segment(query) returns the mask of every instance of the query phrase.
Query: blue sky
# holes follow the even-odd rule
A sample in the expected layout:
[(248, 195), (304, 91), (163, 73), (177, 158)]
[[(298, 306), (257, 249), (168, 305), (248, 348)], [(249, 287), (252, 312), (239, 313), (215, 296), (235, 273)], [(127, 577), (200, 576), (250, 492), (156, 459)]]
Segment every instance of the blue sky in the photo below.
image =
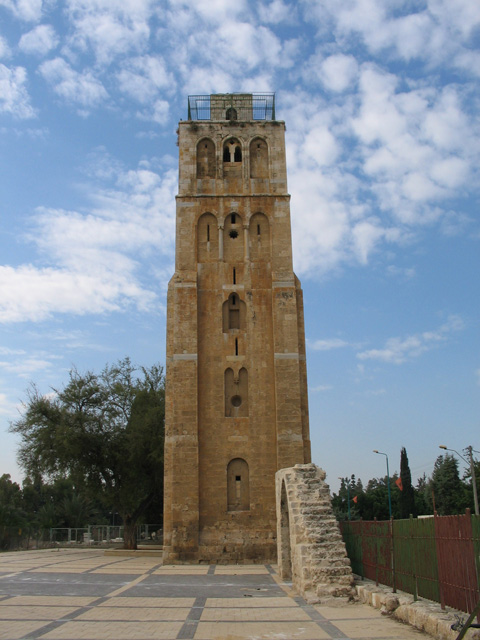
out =
[(400, 447), (406, 446), (414, 476), (431, 473), (441, 443), (460, 451), (468, 444), (480, 450), (480, 351), (479, 320), (480, 228), (478, 219), (480, 148), (480, 4), (471, 0), (344, 0), (254, 1), (200, 0), (0, 0), (0, 471), (22, 480), (15, 461), (16, 441), (7, 431), (32, 380), (45, 393), (65, 382), (69, 368), (97, 370), (127, 355), (140, 364), (164, 363), (166, 286), (173, 272), (177, 152), (175, 132), (178, 120), (187, 118), (187, 95), (242, 91), (276, 91), (277, 117), (286, 121), (295, 269), (304, 287), (313, 461), (324, 468), (333, 490), (338, 486), (337, 477), (353, 474), (365, 481), (385, 474), (385, 459), (371, 452), (373, 448), (389, 454), (391, 472), (399, 469)]

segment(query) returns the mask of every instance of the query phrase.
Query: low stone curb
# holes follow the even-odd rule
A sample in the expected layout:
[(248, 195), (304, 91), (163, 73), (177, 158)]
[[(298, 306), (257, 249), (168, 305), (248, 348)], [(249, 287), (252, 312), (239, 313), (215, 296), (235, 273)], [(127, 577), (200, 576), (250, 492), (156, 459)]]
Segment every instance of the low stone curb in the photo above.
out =
[[(440, 605), (420, 598), (415, 602), (412, 595), (402, 592), (393, 593), (391, 589), (382, 585), (376, 586), (373, 582), (357, 579), (355, 583), (355, 587), (359, 601), (382, 611), (383, 613), (425, 632), (438, 640), (455, 640), (460, 632), (451, 630), (451, 625), (456, 622), (455, 613), (460, 614), (464, 620), (468, 615), (448, 607), (442, 611)], [(469, 629), (464, 640), (480, 640), (480, 629)]]

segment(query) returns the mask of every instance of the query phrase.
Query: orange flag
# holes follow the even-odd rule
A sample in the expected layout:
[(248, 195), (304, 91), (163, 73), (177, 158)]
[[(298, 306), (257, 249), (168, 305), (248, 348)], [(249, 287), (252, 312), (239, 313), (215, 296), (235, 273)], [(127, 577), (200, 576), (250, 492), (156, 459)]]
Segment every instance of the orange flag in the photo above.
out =
[(353, 502), (356, 503), (357, 503), (358, 499), (358, 496), (354, 496), (353, 498)]
[(398, 487), (400, 491), (403, 491), (403, 485), (401, 477), (399, 477), (395, 482)]

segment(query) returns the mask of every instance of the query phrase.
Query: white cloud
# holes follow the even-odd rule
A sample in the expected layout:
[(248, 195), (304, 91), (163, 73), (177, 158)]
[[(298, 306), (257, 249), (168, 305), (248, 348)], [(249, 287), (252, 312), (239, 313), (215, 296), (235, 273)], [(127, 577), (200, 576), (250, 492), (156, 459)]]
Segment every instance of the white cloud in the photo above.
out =
[(311, 349), (322, 351), (326, 351), (334, 349), (343, 348), (349, 346), (349, 343), (341, 339), (337, 338), (327, 339), (317, 340), (313, 342), (309, 342), (308, 345)]
[(175, 88), (175, 81), (173, 75), (167, 71), (165, 63), (163, 59), (157, 56), (143, 56), (131, 59), (118, 74), (118, 77), (120, 89), (134, 99), (142, 103), (147, 103), (153, 100), (158, 93), (160, 89), (168, 89), (171, 93)]
[(58, 356), (43, 354), (37, 355), (25, 356), (21, 358), (17, 358), (12, 361), (0, 361), (0, 369), (9, 374), (13, 374), (26, 379), (30, 378), (33, 374), (51, 369), (55, 362), (62, 359), (62, 356)]
[(456, 59), (470, 49), (472, 36), (480, 23), (480, 11), (478, 3), (464, 0), (453, 3), (446, 0), (428, 0), (417, 7), (402, 2), (386, 3), (382, 0), (349, 0), (340, 3), (336, 0), (323, 0), (322, 4), (314, 0), (303, 0), (304, 16), (315, 20), (321, 33), (331, 31), (338, 42), (344, 43), (358, 37), (371, 55), (377, 56), (381, 54), (407, 62), (416, 59), (424, 60), (430, 65), (457, 65)]
[(117, 56), (124, 57), (131, 52), (140, 52), (146, 49), (150, 34), (150, 30), (148, 22), (155, 4), (152, 0), (68, 0), (66, 10), (72, 24), (73, 30), (70, 45), (75, 49), (85, 51), (91, 48), (99, 64), (104, 65), (109, 64)]
[(19, 48), (26, 53), (35, 54), (40, 56), (44, 56), (58, 45), (59, 40), (52, 25), (39, 25), (29, 32), (25, 34), (23, 34), (19, 42)]
[(14, 416), (19, 408), (19, 404), (11, 401), (6, 394), (0, 392), (0, 415), (10, 418)]
[(327, 89), (336, 92), (341, 92), (346, 90), (351, 87), (357, 76), (358, 70), (358, 66), (354, 57), (350, 55), (336, 54), (328, 57), (321, 62), (318, 72), (319, 78)]
[(35, 116), (35, 111), (30, 103), (30, 98), (26, 89), (27, 77), (26, 69), (22, 67), (9, 68), (0, 63), (0, 112), (9, 113), (15, 117), (22, 119), (27, 119)]
[(396, 277), (400, 276), (406, 279), (412, 279), (416, 274), (416, 270), (414, 267), (410, 267), (402, 268), (395, 265), (389, 265), (387, 268), (387, 274), (391, 276)]
[(92, 108), (105, 101), (108, 95), (101, 82), (89, 71), (85, 71), (82, 73), (75, 71), (63, 58), (54, 58), (56, 59), (46, 61), (40, 66), (39, 70), (45, 80), (51, 84), (55, 92), (64, 99), (67, 103), (74, 104), (87, 108)]
[[(2, 294), (0, 301), (0, 322), (41, 321), (57, 312), (80, 315), (124, 311), (132, 306), (144, 311), (158, 306), (156, 287), (165, 287), (165, 282), (158, 283), (141, 270), (140, 260), (155, 255), (157, 260), (171, 261), (173, 256), (174, 224), (174, 195), (177, 179), (176, 170), (167, 170), (162, 179), (153, 171), (140, 167), (136, 170), (117, 172), (115, 188), (99, 188), (91, 195), (96, 205), (86, 214), (61, 210), (39, 209), (31, 239), (49, 264), (41, 267), (26, 263), (18, 267), (0, 266), (0, 287)], [(108, 175), (106, 168), (102, 166), (99, 174)]]
[(42, 15), (42, 8), (43, 4), (42, 0), (0, 0), (0, 6), (2, 5), (6, 7), (17, 17), (25, 21), (39, 21)]
[(309, 392), (315, 393), (324, 392), (334, 389), (332, 385), (318, 385), (314, 387), (309, 387)]
[(208, 22), (215, 23), (222, 23), (228, 20), (232, 20), (238, 17), (247, 10), (248, 5), (247, 0), (239, 0), (234, 3), (229, 0), (170, 0), (171, 7), (177, 10), (183, 9), (195, 19), (197, 16)]
[(146, 292), (120, 274), (116, 274), (114, 270), (97, 274), (54, 268), (39, 269), (31, 265), (24, 265), (17, 268), (0, 266), (0, 285), (4, 294), (0, 303), (0, 322), (11, 322), (41, 321), (56, 313), (67, 313), (79, 315), (90, 313), (101, 313), (122, 310), (122, 306), (133, 300), (142, 308), (146, 308), (153, 298), (153, 294)]
[(11, 53), (10, 48), (6, 40), (6, 39), (1, 36), (0, 37), (0, 59), (10, 57)]
[(367, 350), (357, 354), (357, 358), (361, 360), (376, 360), (389, 363), (397, 364), (401, 364), (407, 361), (420, 356), (421, 354), (434, 348), (441, 342), (446, 341), (452, 333), (462, 330), (464, 326), (463, 320), (459, 316), (453, 315), (448, 318), (447, 322), (434, 331), (428, 331), (403, 338), (396, 337), (388, 339), (383, 348)]
[(309, 158), (313, 159), (318, 166), (335, 164), (339, 154), (340, 149), (336, 139), (327, 126), (318, 125), (311, 128), (305, 140), (303, 149)]
[(265, 27), (255, 27), (250, 24), (230, 21), (221, 25), (209, 44), (214, 46), (213, 50), (215, 54), (221, 50), (222, 57), (217, 59), (222, 59), (224, 64), (231, 64), (235, 67), (242, 66), (244, 75), (246, 69), (253, 68), (260, 64), (274, 64), (280, 59), (282, 48), (280, 41), (271, 30)]
[(269, 4), (259, 3), (257, 8), (261, 21), (269, 24), (290, 23), (295, 20), (296, 9), (295, 5), (289, 4), (282, 1), (284, 0), (272, 0)]

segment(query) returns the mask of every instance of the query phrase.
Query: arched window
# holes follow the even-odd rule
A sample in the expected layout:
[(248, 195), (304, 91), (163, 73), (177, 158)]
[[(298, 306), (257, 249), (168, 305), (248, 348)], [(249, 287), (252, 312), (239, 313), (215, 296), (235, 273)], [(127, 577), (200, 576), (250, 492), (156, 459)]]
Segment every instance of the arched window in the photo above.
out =
[(244, 257), (244, 233), (242, 219), (238, 213), (232, 213), (226, 217), (224, 227), (224, 261), (228, 263), (237, 263), (243, 261)]
[(201, 263), (214, 261), (218, 259), (218, 225), (216, 217), (211, 213), (205, 213), (198, 219), (197, 232), (197, 262)]
[(255, 213), (250, 220), (249, 231), (250, 261), (269, 261), (271, 256), (270, 241), (270, 227), (268, 219), (263, 213)]
[(246, 305), (244, 301), (242, 301), (237, 293), (232, 293), (229, 297), (223, 304), (223, 332), (226, 333), (232, 330), (245, 330), (246, 318)]
[(229, 120), (237, 120), (237, 112), (235, 108), (231, 107), (229, 107), (226, 112), (226, 119)]
[(216, 163), (215, 144), (210, 138), (202, 138), (197, 145), (197, 165), (196, 163), (197, 178), (215, 178), (216, 170)]
[(224, 163), (238, 163), (242, 161), (242, 156), (241, 145), (237, 138), (230, 138), (224, 143), (223, 152), (223, 159)]
[(248, 373), (245, 367), (242, 367), (236, 374), (230, 366), (225, 372), (225, 417), (248, 417)]
[(249, 150), (250, 162), (250, 178), (269, 178), (268, 148), (267, 143), (261, 138), (255, 138), (250, 144)]
[(227, 470), (227, 505), (228, 511), (245, 511), (250, 509), (249, 482), (249, 468), (247, 462), (241, 458), (235, 458), (228, 463)]

